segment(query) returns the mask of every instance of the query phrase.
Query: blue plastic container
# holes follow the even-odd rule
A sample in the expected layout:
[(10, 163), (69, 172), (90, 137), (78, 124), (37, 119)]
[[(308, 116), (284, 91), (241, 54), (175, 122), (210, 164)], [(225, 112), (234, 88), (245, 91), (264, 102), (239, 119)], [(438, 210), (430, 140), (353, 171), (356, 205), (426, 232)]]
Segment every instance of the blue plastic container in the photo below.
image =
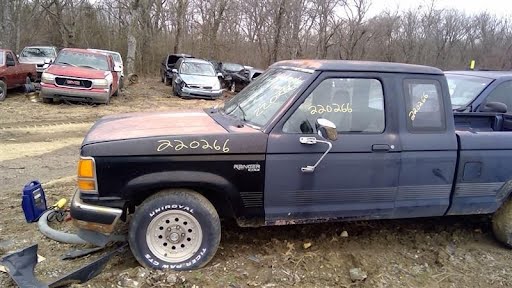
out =
[(37, 220), (43, 212), (47, 210), (47, 205), (44, 191), (39, 181), (31, 181), (24, 186), (22, 194), (22, 207), (25, 217), (26, 221), (29, 223), (33, 222)]

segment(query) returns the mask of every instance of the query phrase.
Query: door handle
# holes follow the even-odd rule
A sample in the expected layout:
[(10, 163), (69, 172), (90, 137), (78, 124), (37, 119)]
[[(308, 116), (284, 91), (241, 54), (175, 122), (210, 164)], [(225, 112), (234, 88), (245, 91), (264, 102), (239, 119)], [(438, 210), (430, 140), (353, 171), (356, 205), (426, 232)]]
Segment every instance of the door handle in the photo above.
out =
[(389, 152), (391, 149), (390, 145), (384, 144), (376, 144), (372, 145), (372, 151), (375, 152)]

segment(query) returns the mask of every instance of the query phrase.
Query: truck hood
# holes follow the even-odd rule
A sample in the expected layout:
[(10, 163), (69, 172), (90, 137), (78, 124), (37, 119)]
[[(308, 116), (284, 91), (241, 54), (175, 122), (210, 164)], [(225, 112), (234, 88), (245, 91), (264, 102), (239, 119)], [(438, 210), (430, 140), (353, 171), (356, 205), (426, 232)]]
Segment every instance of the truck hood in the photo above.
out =
[(150, 112), (128, 113), (103, 117), (93, 126), (86, 136), (82, 145), (86, 145), (94, 143), (141, 138), (164, 136), (189, 135), (200, 135), (227, 134), (228, 132), (205, 112), (200, 111), (169, 112)]
[(66, 65), (52, 64), (47, 68), (46, 72), (56, 75), (61, 76), (75, 77), (79, 78), (96, 79), (103, 79), (111, 72), (107, 71), (98, 70), (90, 68), (77, 67)]

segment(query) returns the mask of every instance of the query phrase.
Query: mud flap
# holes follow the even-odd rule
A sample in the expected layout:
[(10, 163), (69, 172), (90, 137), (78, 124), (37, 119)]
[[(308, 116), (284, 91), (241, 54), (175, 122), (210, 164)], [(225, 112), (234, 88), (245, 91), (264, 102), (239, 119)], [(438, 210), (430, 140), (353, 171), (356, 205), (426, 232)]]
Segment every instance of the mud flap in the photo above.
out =
[(102, 271), (106, 264), (111, 258), (115, 254), (122, 251), (126, 247), (128, 246), (128, 243), (124, 243), (116, 249), (102, 256), (90, 263), (66, 275), (47, 284), (38, 280), (34, 274), (34, 269), (37, 263), (37, 254), (38, 244), (19, 250), (7, 255), (0, 259), (0, 263), (6, 267), (8, 273), (14, 281), (19, 287), (32, 287), (36, 288), (59, 287), (75, 284), (84, 283), (98, 275)]

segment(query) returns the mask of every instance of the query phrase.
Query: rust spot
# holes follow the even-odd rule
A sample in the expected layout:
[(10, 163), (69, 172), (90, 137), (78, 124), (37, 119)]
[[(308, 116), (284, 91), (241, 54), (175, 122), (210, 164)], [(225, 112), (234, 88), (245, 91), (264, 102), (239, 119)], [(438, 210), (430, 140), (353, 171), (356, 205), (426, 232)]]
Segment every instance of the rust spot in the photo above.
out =
[(102, 224), (90, 222), (83, 221), (81, 220), (73, 219), (73, 225), (78, 228), (86, 230), (90, 230), (98, 232), (105, 234), (109, 234), (112, 233), (115, 227), (115, 222), (111, 224)]

